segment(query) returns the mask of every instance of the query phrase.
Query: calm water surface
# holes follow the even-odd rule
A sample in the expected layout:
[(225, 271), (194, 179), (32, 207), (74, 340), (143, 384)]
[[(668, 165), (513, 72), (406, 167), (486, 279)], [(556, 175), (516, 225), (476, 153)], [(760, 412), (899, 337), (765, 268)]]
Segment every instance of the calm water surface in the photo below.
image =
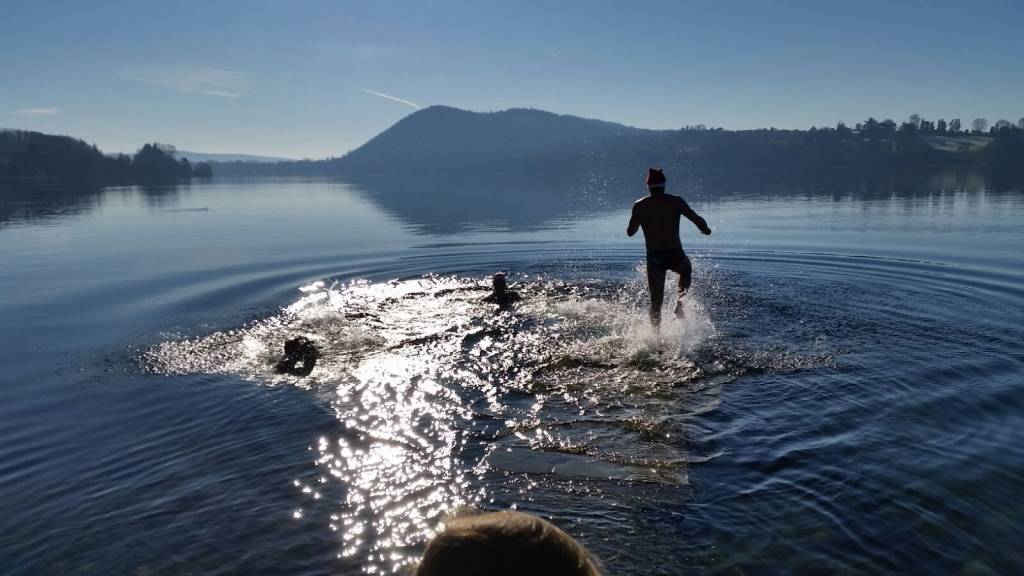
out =
[[(491, 189), (456, 187), (447, 201), (437, 200), (444, 181), (374, 190), (336, 182), (257, 181), (86, 191), (0, 190), (0, 572), (7, 574), (353, 574), (398, 571), (412, 562), (443, 515), (464, 506), (529, 511), (551, 519), (584, 542), (617, 574), (742, 573), (1017, 573), (1023, 568), (1024, 514), (1024, 193), (990, 188), (980, 176), (939, 176), (910, 184), (719, 185), (695, 180), (678, 189), (716, 230), (709, 238), (688, 227), (682, 236), (697, 270), (685, 320), (668, 322), (659, 337), (645, 326), (642, 240), (623, 235), (632, 194), (599, 181), (563, 188), (514, 181)], [(285, 339), (301, 334), (317, 342), (325, 356), (309, 377), (279, 376), (270, 369)], [(481, 302), (490, 273), (506, 269), (526, 301), (514, 310), (499, 311)]]

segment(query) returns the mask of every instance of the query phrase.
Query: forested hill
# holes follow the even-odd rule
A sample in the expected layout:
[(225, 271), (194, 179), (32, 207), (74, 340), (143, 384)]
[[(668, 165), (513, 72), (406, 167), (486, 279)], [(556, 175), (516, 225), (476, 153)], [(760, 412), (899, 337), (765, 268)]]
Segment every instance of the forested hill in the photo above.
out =
[(505, 168), (570, 166), (649, 165), (712, 167), (771, 166), (780, 167), (847, 165), (880, 166), (915, 164), (983, 164), (1024, 159), (1024, 121), (1020, 127), (1004, 121), (986, 132), (979, 121), (975, 130), (962, 130), (960, 120), (931, 122), (915, 116), (900, 126), (891, 120), (879, 121), (870, 119), (853, 127), (815, 128), (808, 130), (783, 130), (769, 129), (730, 131), (699, 126), (672, 130), (644, 130), (613, 123), (533, 110), (516, 109), (493, 113), (479, 113), (437, 106), (413, 113), (351, 153), (329, 162), (329, 168), (342, 173), (399, 169)]
[[(738, 168), (794, 169), (847, 166), (870, 170), (926, 166), (974, 166), (1024, 176), (1024, 118), (1016, 124), (1001, 120), (989, 129), (985, 120), (975, 119), (970, 130), (963, 128), (959, 119), (930, 121), (914, 116), (902, 124), (869, 119), (852, 127), (840, 124), (835, 127), (788, 130), (766, 129), (733, 131), (692, 126), (674, 130), (646, 130), (615, 123), (528, 109), (481, 113), (435, 105), (409, 115), (358, 148), (339, 158), (268, 163), (238, 161), (211, 163), (218, 175), (352, 175), (401, 172), (510, 171), (565, 171), (598, 173), (658, 166), (699, 169)], [(176, 158), (174, 148), (150, 143), (133, 155), (105, 155), (94, 146), (70, 137), (15, 130), (0, 130), (0, 179), (44, 182), (87, 181), (98, 183), (141, 182), (168, 182), (211, 174), (211, 164)]]
[(215, 165), (219, 174), (354, 174), (400, 171), (513, 170), (580, 169), (598, 171), (655, 165), (697, 168), (736, 168), (753, 167), (777, 169), (847, 166), (875, 169), (915, 166), (984, 166), (1018, 171), (1024, 164), (1024, 118), (1018, 125), (1002, 120), (990, 129), (982, 119), (974, 121), (970, 130), (963, 128), (960, 119), (929, 121), (915, 116), (903, 123), (872, 118), (851, 127), (841, 124), (834, 127), (793, 130), (763, 129), (734, 131), (693, 126), (672, 130), (645, 130), (614, 123), (527, 109), (514, 109), (500, 112), (480, 113), (436, 105), (410, 114), (362, 146), (341, 157), (320, 161), (285, 162), (273, 164), (229, 163)]
[(98, 148), (76, 138), (19, 130), (0, 130), (0, 180), (42, 183), (58, 183), (79, 182), (104, 184), (133, 182), (146, 183), (166, 183), (194, 177), (208, 177), (213, 174), (208, 163), (191, 164), (186, 158), (176, 159), (173, 147), (156, 144), (147, 144), (134, 154), (105, 155)]
[(504, 169), (545, 165), (556, 166), (562, 163), (578, 161), (581, 154), (657, 138), (660, 132), (634, 128), (615, 123), (535, 110), (517, 109), (491, 113), (477, 113), (444, 106), (434, 106), (409, 115), (360, 147), (341, 158), (329, 162), (336, 171), (378, 171), (399, 167), (434, 170), (466, 167)]

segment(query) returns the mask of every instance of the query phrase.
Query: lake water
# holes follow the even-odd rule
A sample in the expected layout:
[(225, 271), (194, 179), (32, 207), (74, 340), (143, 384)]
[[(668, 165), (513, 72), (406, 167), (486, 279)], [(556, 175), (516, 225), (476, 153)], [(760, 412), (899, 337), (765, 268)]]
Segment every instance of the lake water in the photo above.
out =
[[(569, 185), (499, 176), (485, 185), (408, 177), (377, 187), (326, 181), (216, 182), (172, 187), (0, 192), (0, 574), (387, 574), (412, 562), (443, 515), (464, 506), (528, 511), (551, 519), (589, 546), (613, 574), (748, 573), (1018, 573), (1024, 566), (1024, 193), (971, 174), (911, 179), (687, 180), (677, 187), (715, 232), (705, 238), (685, 222), (682, 237), (697, 271), (684, 320), (667, 320), (660, 336), (646, 327), (642, 239), (624, 237), (629, 205), (641, 188), (600, 177)], [(285, 339), (302, 334), (319, 344), (324, 356), (309, 377), (275, 375), (272, 368)], [(525, 301), (511, 311), (481, 303), (492, 272), (505, 269)]]

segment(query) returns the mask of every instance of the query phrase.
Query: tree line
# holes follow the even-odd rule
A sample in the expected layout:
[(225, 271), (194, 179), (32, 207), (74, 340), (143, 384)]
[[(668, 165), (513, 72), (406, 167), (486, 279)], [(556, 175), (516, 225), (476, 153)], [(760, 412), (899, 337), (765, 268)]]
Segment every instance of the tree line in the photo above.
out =
[[(989, 127), (989, 121), (985, 118), (976, 118), (971, 121), (970, 129), (964, 128), (960, 118), (955, 118), (947, 122), (944, 118), (940, 118), (936, 121), (929, 121), (917, 114), (912, 114), (908, 120), (900, 125), (898, 131), (904, 133), (910, 132), (926, 135), (989, 135), (994, 136), (1001, 132), (1020, 130), (1024, 130), (1024, 116), (1015, 123), (1002, 118)], [(879, 133), (892, 133), (897, 131), (895, 122), (889, 119), (879, 122), (872, 117), (863, 123), (857, 123), (854, 130), (868, 134)], [(838, 126), (844, 126), (841, 122)]]
[[(956, 136), (961, 135), (995, 135), (1000, 132), (1019, 130), (1024, 130), (1024, 118), (1019, 119), (1016, 124), (1008, 120), (997, 120), (989, 129), (988, 118), (976, 118), (971, 121), (971, 129), (965, 128), (960, 118), (954, 118), (947, 122), (944, 118), (940, 118), (936, 121), (927, 120), (914, 113), (907, 121), (900, 125), (898, 131), (925, 134), (932, 134)], [(868, 133), (887, 132), (891, 133), (896, 131), (896, 123), (891, 120), (884, 120), (880, 122), (869, 117), (864, 123), (858, 123), (854, 129)]]
[(95, 146), (75, 138), (20, 130), (0, 130), (0, 179), (39, 182), (137, 183), (169, 183), (192, 178), (207, 178), (213, 175), (210, 163), (190, 163), (187, 158), (176, 159), (174, 146), (153, 143), (145, 145), (133, 155), (123, 154), (105, 155)]
[[(476, 113), (443, 107), (433, 107), (412, 114), (349, 154), (337, 158), (269, 163), (238, 162), (214, 163), (218, 174), (236, 176), (299, 175), (346, 175), (387, 171), (516, 170), (561, 170), (565, 168), (595, 172), (655, 165), (729, 169), (749, 167), (782, 170), (840, 166), (877, 170), (922, 166), (975, 166), (1024, 177), (1024, 117), (1015, 123), (1002, 119), (990, 126), (985, 118), (971, 119), (969, 129), (960, 118), (929, 120), (915, 114), (899, 125), (894, 120), (869, 118), (850, 127), (845, 124), (804, 130), (730, 130), (694, 125), (675, 130), (643, 130), (616, 124), (530, 110)], [(0, 178), (40, 181), (66, 181), (159, 183), (212, 175), (211, 163), (190, 164), (187, 159), (176, 159), (174, 147), (148, 143), (133, 155), (108, 155), (78, 139), (8, 129), (0, 132)]]
[(623, 157), (628, 162), (659, 161), (667, 165), (678, 164), (700, 167), (734, 167), (741, 166), (781, 168), (848, 166), (870, 169), (935, 165), (940, 166), (973, 165), (999, 170), (1021, 172), (1024, 168), (1024, 117), (1015, 123), (1002, 119), (990, 127), (984, 118), (973, 119), (969, 130), (960, 119), (930, 121), (915, 114), (900, 125), (890, 119), (880, 120), (870, 118), (851, 127), (841, 122), (834, 127), (813, 127), (807, 130), (781, 130), (773, 128), (735, 131), (694, 126), (659, 134), (631, 150), (600, 150), (595, 153), (600, 157)]
[(990, 128), (985, 118), (972, 119), (968, 128), (960, 118), (929, 120), (915, 114), (903, 123), (872, 118), (856, 124), (798, 130), (775, 129), (731, 130), (692, 124), (676, 130), (648, 130), (534, 110), (513, 110), (490, 113), (479, 113), (445, 107), (431, 107), (411, 114), (354, 151), (338, 158), (270, 163), (233, 162), (215, 164), (218, 174), (254, 177), (270, 175), (319, 175), (344, 177), (388, 172), (519, 171), (559, 171), (569, 169), (586, 173), (626, 172), (652, 165), (701, 169), (753, 168), (771, 170), (797, 170), (847, 166), (868, 172), (932, 166), (968, 166), (1024, 174), (1024, 118), (1016, 124), (1001, 119)]

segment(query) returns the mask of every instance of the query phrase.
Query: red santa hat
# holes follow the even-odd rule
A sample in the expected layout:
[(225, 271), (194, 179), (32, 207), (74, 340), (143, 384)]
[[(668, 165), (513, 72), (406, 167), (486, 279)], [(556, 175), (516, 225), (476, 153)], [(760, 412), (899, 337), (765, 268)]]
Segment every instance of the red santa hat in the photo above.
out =
[(649, 168), (646, 179), (646, 183), (649, 188), (660, 187), (665, 187), (666, 179), (661, 169)]

